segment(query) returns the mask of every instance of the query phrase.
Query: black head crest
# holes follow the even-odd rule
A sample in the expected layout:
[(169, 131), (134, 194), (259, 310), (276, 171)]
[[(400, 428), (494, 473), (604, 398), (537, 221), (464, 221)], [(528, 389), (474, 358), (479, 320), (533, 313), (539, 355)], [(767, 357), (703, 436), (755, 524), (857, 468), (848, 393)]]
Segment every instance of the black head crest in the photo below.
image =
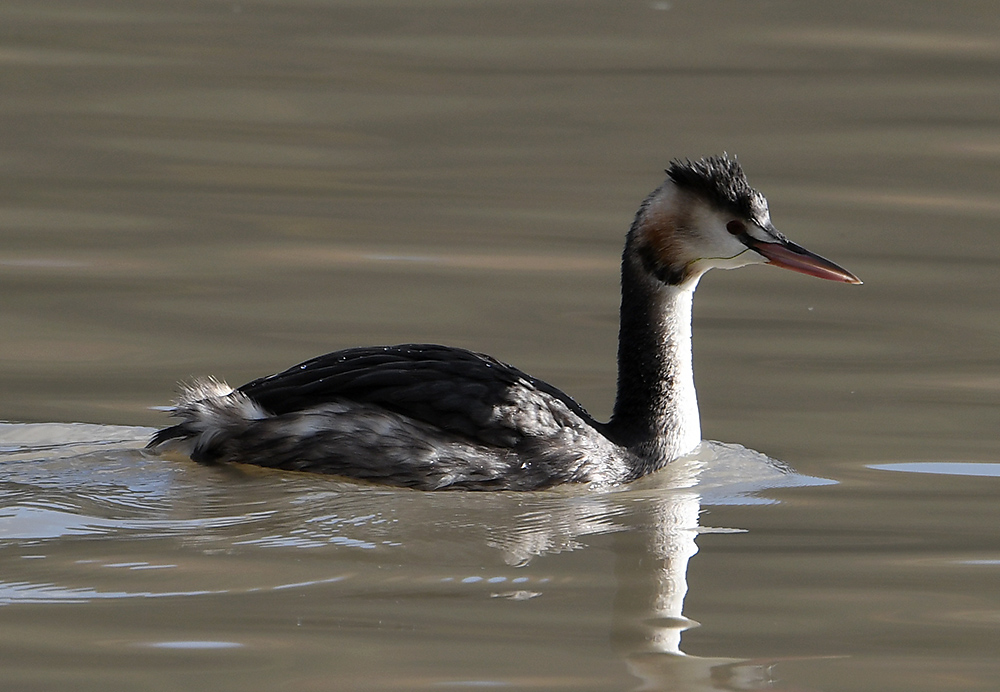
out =
[(760, 192), (751, 187), (739, 163), (735, 160), (724, 154), (720, 156), (705, 157), (697, 161), (674, 159), (666, 171), (667, 175), (677, 186), (700, 196), (714, 206), (745, 218), (759, 222), (765, 222), (768, 216), (766, 199)]

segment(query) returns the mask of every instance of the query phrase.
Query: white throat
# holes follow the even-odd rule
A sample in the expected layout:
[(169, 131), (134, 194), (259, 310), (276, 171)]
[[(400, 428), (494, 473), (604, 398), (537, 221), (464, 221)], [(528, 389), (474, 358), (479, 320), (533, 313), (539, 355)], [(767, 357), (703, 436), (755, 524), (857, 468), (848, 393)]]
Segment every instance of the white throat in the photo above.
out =
[(671, 423), (671, 429), (663, 431), (670, 439), (669, 446), (674, 456), (686, 453), (695, 448), (701, 441), (700, 418), (694, 379), (692, 339), (692, 310), (694, 290), (697, 284), (697, 279), (682, 286), (663, 286), (661, 290), (664, 294), (664, 321), (666, 344), (665, 356), (673, 361), (672, 382), (664, 382), (665, 386), (672, 385), (670, 393), (664, 393), (673, 411), (667, 422)]

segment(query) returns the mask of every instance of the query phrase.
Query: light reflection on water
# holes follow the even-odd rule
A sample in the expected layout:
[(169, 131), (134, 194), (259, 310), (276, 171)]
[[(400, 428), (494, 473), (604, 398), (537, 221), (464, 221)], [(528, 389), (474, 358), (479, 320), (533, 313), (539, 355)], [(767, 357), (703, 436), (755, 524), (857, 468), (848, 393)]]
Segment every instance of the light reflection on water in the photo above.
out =
[(1000, 477), (1000, 463), (966, 462), (950, 461), (952, 462), (906, 462), (886, 464), (871, 464), (867, 467), (876, 470), (945, 475), (962, 476)]
[(168, 649), (219, 649), (238, 648), (244, 646), (243, 644), (236, 642), (208, 641), (166, 641), (162, 642), (151, 642), (140, 645), (153, 648)]

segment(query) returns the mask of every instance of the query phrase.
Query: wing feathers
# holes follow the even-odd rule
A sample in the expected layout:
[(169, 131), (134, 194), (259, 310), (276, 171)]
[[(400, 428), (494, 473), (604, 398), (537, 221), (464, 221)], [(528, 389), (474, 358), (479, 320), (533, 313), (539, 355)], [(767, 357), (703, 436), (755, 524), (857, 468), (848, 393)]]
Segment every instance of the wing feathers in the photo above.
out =
[(434, 345), (406, 344), (397, 346), (348, 349), (318, 357), (277, 374), (253, 381), (237, 389), (262, 408), (275, 415), (293, 413), (329, 403), (350, 401), (375, 405), (478, 441), (505, 446), (515, 444), (518, 431), (512, 428), (510, 420), (502, 420), (497, 410), (515, 404), (523, 407), (526, 394), (536, 393), (539, 405), (545, 405), (546, 397), (555, 397), (588, 422), (592, 420), (578, 404), (559, 390), (491, 357), (462, 349)]

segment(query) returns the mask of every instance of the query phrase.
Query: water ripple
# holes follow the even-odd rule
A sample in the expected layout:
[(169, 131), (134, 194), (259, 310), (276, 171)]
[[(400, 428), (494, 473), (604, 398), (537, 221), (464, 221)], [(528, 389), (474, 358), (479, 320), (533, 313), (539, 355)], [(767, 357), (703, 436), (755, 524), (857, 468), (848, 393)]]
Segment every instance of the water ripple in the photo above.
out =
[[(8, 557), (0, 589), (0, 604), (33, 602), (62, 603), (124, 598), (203, 597), (325, 587), (371, 589), (404, 581), (419, 590), (482, 588), (484, 597), (526, 599), (543, 595), (550, 581), (517, 573), (538, 556), (581, 549), (598, 536), (665, 522), (676, 535), (733, 529), (697, 526), (699, 505), (773, 502), (760, 494), (764, 489), (828, 482), (799, 476), (783, 465), (739, 446), (706, 443), (694, 455), (628, 487), (599, 492), (582, 486), (537, 493), (426, 493), (350, 483), (330, 477), (237, 466), (215, 467), (148, 455), (142, 449), (150, 430), (109, 426), (0, 424), (0, 554)], [(406, 562), (406, 575), (396, 575), (385, 566)], [(493, 573), (482, 572), (483, 565), (495, 565)], [(387, 561), (386, 550), (399, 554)]]

